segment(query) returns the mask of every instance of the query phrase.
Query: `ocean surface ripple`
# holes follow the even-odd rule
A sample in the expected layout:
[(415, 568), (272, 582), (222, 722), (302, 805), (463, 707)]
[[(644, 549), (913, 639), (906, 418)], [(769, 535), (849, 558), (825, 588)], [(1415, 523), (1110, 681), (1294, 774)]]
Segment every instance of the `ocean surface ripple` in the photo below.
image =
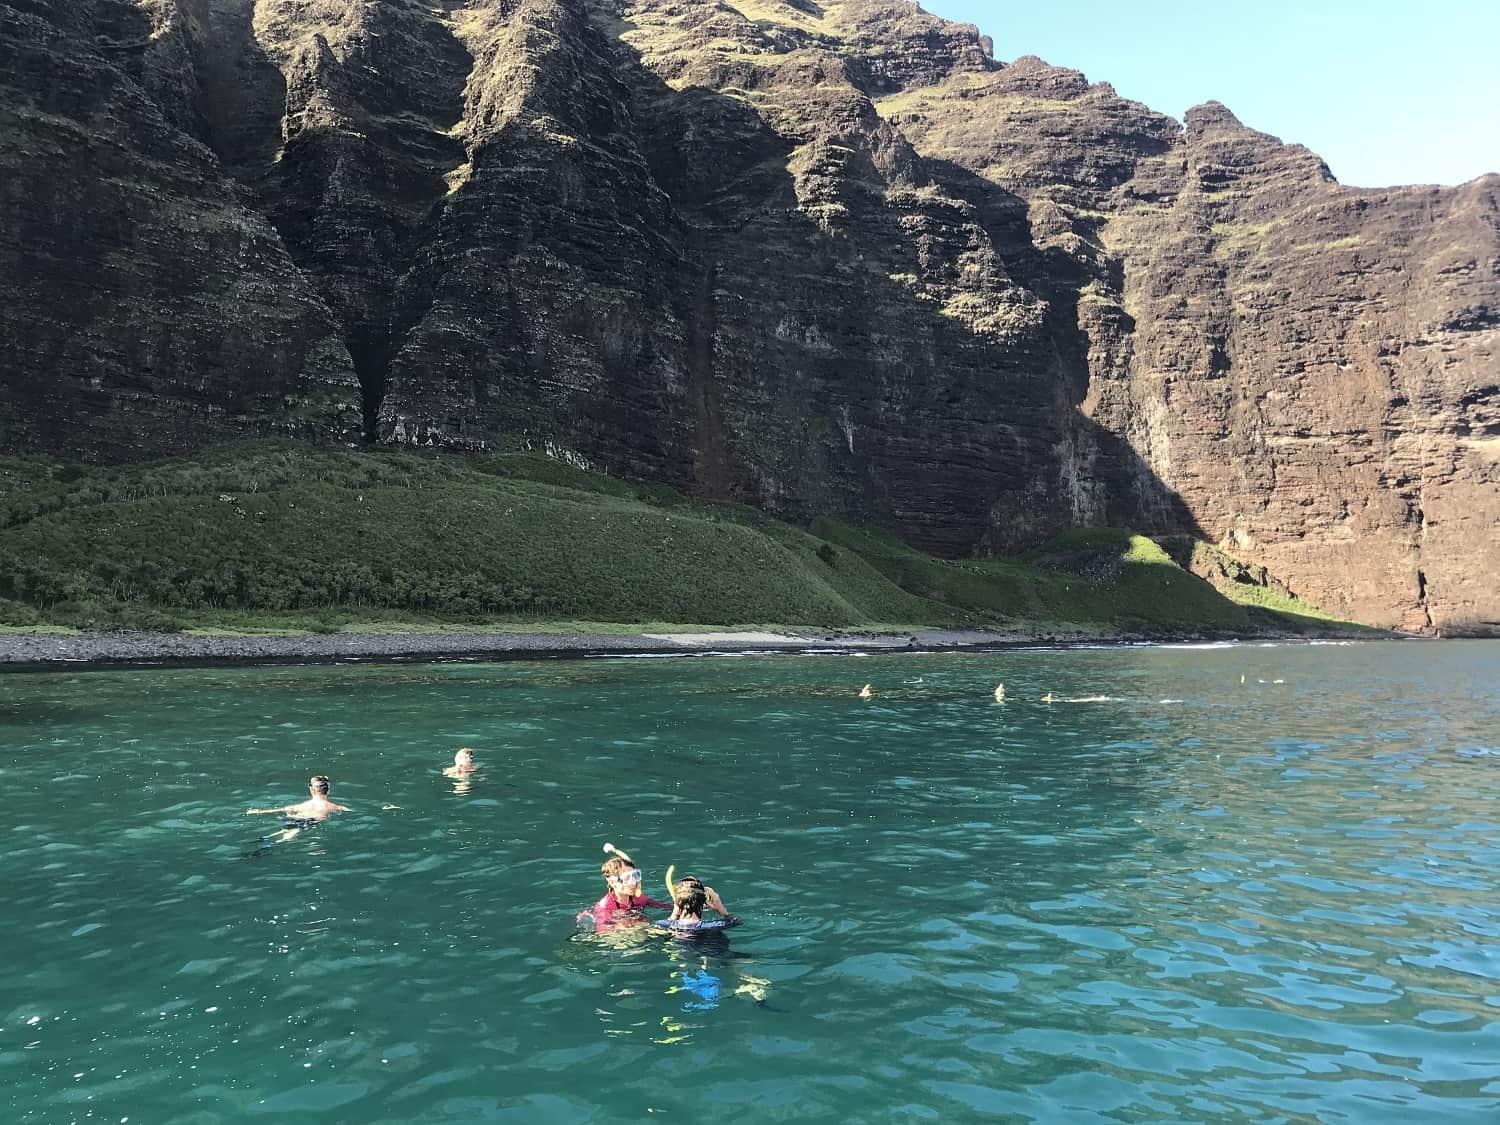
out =
[[(595, 1122), (695, 1113), (742, 1121), (1499, 1121), (1500, 1109), (1500, 643), (1474, 642), (570, 662), (107, 672), (0, 676), (0, 768), (9, 807), (0, 952), (12, 972), (0, 1006), (4, 1121)], [(715, 884), (746, 925), (714, 940), (680, 941), (644, 926), (597, 934), (573, 917), (599, 894), (603, 840), (633, 852), (658, 898), (668, 863)], [(246, 818), (246, 807), (297, 801), (314, 771), (355, 811), (283, 841), (277, 818)], [(482, 772), (466, 783), (440, 776), (457, 745), (475, 746)]]

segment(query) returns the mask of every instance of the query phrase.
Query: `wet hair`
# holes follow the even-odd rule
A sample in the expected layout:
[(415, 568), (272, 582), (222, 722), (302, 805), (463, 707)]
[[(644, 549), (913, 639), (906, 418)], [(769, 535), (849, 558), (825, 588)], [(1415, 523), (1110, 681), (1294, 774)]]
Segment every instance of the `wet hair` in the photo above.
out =
[(705, 886), (696, 876), (686, 875), (675, 881), (673, 889), (673, 905), (683, 914), (701, 915), (706, 903)]
[(330, 781), (328, 777), (324, 775), (314, 775), (309, 782), (310, 788), (315, 792), (321, 795), (328, 795), (330, 788)]
[(608, 879), (627, 870), (637, 869), (635, 864), (624, 859), (617, 855), (613, 855), (601, 864), (601, 874)]

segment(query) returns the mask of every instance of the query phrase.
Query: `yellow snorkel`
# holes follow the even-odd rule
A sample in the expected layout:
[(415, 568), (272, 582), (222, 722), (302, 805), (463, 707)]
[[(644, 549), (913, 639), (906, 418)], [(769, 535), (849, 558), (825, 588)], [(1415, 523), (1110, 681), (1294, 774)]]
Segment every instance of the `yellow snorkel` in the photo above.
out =
[(673, 878), (675, 870), (675, 865), (669, 865), (665, 874), (665, 881), (669, 896), (675, 907), (676, 897), (675, 885)]

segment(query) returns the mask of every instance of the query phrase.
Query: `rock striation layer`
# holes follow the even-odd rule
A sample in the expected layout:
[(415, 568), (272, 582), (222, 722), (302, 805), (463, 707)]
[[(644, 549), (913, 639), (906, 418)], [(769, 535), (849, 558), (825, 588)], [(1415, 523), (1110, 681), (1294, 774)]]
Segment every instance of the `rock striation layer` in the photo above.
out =
[[(1487, 176), (1457, 188), (1352, 189), (1338, 184), (1316, 154), (1247, 128), (1217, 102), (1189, 110), (1184, 131), (1166, 130), (1103, 84), (1024, 58), (996, 74), (954, 76), (878, 103), (919, 150), (962, 166), (1027, 199), (1037, 242), (1075, 259), (1079, 272), (1076, 328), (1087, 349), (1087, 390), (1079, 409), (1103, 429), (1123, 437), (1151, 471), (1151, 490), (1170, 489), (1207, 538), (1255, 559), (1292, 582), (1297, 594), (1342, 615), (1382, 625), (1450, 632), (1493, 632), (1500, 617), (1500, 586), (1492, 576), (1500, 553), (1500, 176)], [(1173, 517), (1126, 510), (1110, 515), (1163, 530)]]
[(1109, 523), (1200, 535), (1267, 565), (1301, 596), (1360, 620), (1415, 628), (1484, 631), (1500, 623), (1500, 358), (1500, 176), (1453, 188), (1352, 189), (1337, 184), (1315, 154), (1248, 129), (1214, 103), (1177, 122), (1034, 57), (1000, 64), (987, 37), (891, 0), (0, 0), (0, 333), (0, 445), (120, 459), (185, 448), (246, 427), (468, 448), (527, 448), (803, 518), (831, 512), (890, 524), (920, 546), (950, 555), (1020, 549), (1063, 527)]
[(357, 382), (333, 315), (292, 259), (274, 225), (252, 206), (196, 132), (203, 91), (194, 69), (175, 56), (190, 32), (150, 6), (82, 0), (20, 0), (0, 4), (0, 438), (5, 449), (64, 451), (90, 458), (133, 458), (191, 449), (241, 429), (268, 429), (337, 438), (358, 424)]

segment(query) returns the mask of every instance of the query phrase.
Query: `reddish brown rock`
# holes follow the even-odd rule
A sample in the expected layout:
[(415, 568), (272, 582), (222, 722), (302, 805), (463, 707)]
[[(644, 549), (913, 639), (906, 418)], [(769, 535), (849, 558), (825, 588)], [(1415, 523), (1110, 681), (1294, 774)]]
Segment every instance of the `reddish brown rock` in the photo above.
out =
[(1002, 66), (978, 29), (938, 20), (907, 0), (222, 0), (0, 1), (6, 215), (0, 226), (0, 321), (12, 359), (0, 389), (0, 443), (104, 457), (181, 449), (248, 425), (346, 435), (356, 392), (369, 438), (479, 448), (527, 447), (802, 518), (829, 512), (892, 525), (921, 546), (954, 555), (1025, 547), (1066, 526), (1112, 523), (1201, 535), (1240, 551), (1325, 608), (1374, 622), (1450, 630), (1496, 627), (1499, 430), (1500, 220), (1495, 176), (1458, 188), (1346, 189), (1312, 153), (1249, 130), (1213, 103), (1179, 123), (1032, 57)]
[(1122, 437), (1150, 472), (1133, 482), (1088, 452), (1086, 470), (1105, 475), (1108, 515), (1153, 530), (1171, 530), (1183, 516), (1158, 500), (1175, 496), (1204, 536), (1267, 565), (1301, 596), (1336, 613), (1378, 624), (1455, 633), (1494, 631), (1500, 614), (1500, 402), (1500, 177), (1488, 176), (1457, 188), (1352, 189), (1338, 185), (1317, 155), (1246, 128), (1216, 102), (1190, 111), (1184, 131), (1072, 73), (1027, 58), (993, 75), (956, 75), (878, 103), (922, 154), (952, 161), (1027, 199), (1036, 244), (1072, 259), (1079, 270), (1077, 328), (1087, 353), (1087, 391), (1080, 410), (1106, 432)]
[[(1292, 580), (1298, 593), (1336, 613), (1383, 624), (1461, 632), (1500, 619), (1496, 585), (1489, 573), (1500, 547), (1500, 391), (1500, 176), (1453, 189), (1408, 188), (1379, 192), (1340, 187), (1313, 154), (1246, 129), (1220, 107), (1209, 106), (1188, 113), (1183, 191), (1161, 215), (1126, 208), (1116, 221), (1126, 272), (1124, 307), (1135, 320), (1130, 405), (1117, 424), (1147, 421), (1142, 447), (1162, 451), (1152, 464), (1209, 532)], [(1185, 309), (1180, 292), (1184, 273), (1199, 280)]]

